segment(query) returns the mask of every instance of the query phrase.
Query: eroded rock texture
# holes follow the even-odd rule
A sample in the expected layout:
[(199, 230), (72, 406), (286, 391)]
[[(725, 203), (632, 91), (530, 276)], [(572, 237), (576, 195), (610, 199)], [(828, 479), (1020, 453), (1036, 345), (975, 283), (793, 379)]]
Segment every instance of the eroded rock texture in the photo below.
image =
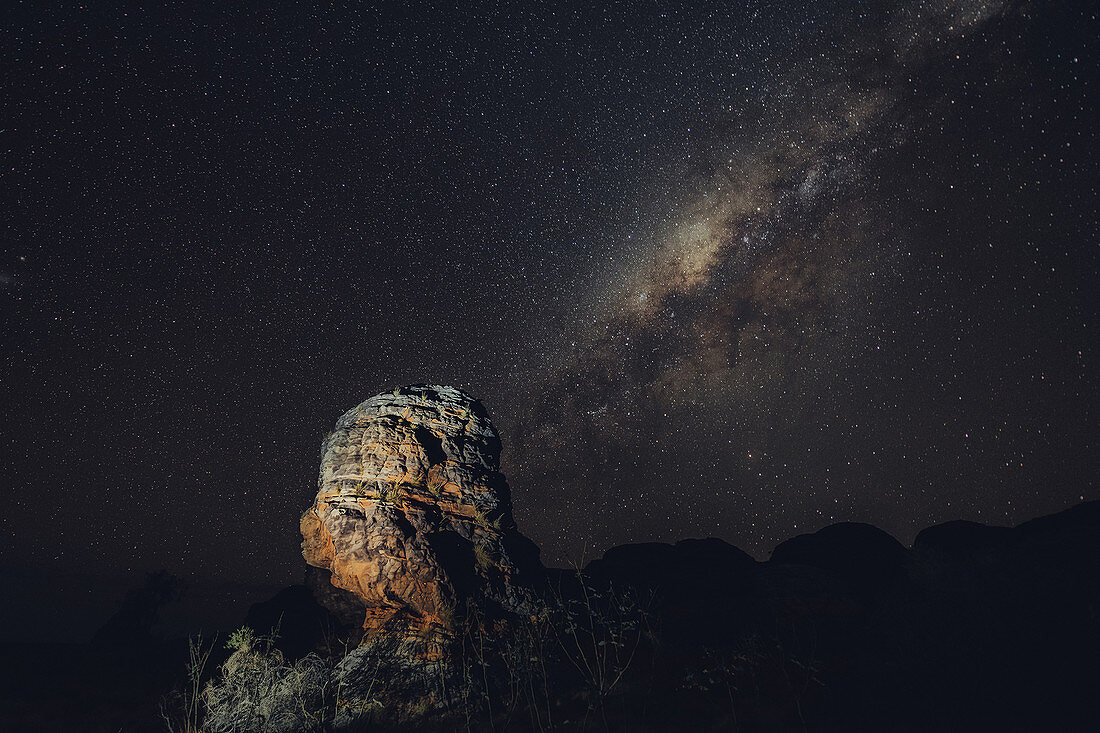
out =
[(334, 612), (347, 618), (349, 597), (361, 604), (364, 630), (369, 633), (397, 622), (411, 634), (446, 633), (470, 601), (489, 614), (524, 612), (531, 598), (518, 579), (538, 567), (537, 548), (515, 530), (508, 487), (499, 469), (501, 442), (482, 404), (453, 387), (417, 385), (374, 396), (342, 416), (323, 445), (318, 490), (314, 503), (301, 517), (303, 558), (331, 583), (333, 593), (315, 593), (320, 603), (334, 598)]

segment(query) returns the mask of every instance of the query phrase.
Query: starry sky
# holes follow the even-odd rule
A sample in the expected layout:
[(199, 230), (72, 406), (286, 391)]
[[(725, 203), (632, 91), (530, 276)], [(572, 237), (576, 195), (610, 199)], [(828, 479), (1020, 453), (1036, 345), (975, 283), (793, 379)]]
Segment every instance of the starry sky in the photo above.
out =
[(1096, 9), (1092, 4), (930, 0), (893, 3), (747, 1), (740, 3), (621, 3), (277, 7), (266, 4), (125, 6), (18, 3), (4, 11), (0, 139), (3, 255), (0, 265), (3, 330), (3, 562), (107, 574), (167, 569), (189, 576), (285, 585), (301, 580), (297, 517), (313, 500), (321, 439), (341, 413), (371, 395), (409, 383), (452, 383), (484, 401), (501, 433), (517, 520), (550, 565), (593, 558), (617, 543), (718, 536), (763, 559), (779, 541), (839, 521), (869, 521), (907, 542), (924, 526), (957, 518), (1010, 525), (1096, 497), (1097, 194)]

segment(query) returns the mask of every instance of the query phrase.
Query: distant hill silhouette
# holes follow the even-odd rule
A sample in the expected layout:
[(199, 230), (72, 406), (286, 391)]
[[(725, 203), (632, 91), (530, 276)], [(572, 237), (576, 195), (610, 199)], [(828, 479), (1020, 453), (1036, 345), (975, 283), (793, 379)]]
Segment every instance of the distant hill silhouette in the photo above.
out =
[[(551, 569), (539, 573), (536, 585), (549, 615), (601, 633), (610, 628), (634, 645), (616, 687), (598, 700), (567, 657), (569, 627), (550, 624), (537, 657), (556, 731), (589, 728), (603, 730), (884, 731), (997, 730), (1090, 730), (1095, 718), (1095, 691), (1100, 684), (1100, 502), (1090, 502), (1010, 528), (955, 521), (924, 529), (909, 549), (872, 525), (843, 523), (787, 540), (762, 563), (718, 538), (615, 547), (580, 571)], [(170, 575), (160, 575), (131, 592), (93, 644), (60, 644), (34, 639), (0, 645), (1, 730), (162, 730), (157, 701), (184, 677), (185, 640), (159, 640), (152, 632), (156, 609), (179, 590)], [(286, 664), (335, 652), (356, 624), (325, 609), (308, 586), (293, 586), (254, 606), (240, 621), (262, 635), (278, 629), (277, 645)], [(500, 665), (514, 642), (501, 625), (489, 635), (482, 693), (471, 705), (471, 730), (489, 729), (483, 701), (507, 691), (507, 667)], [(455, 719), (439, 715), (388, 721), (401, 730), (449, 730)], [(539, 730), (519, 697), (508, 730)], [(219, 664), (229, 656), (221, 636), (203, 679), (220, 680)], [(498, 730), (503, 720), (499, 706), (492, 711)], [(346, 717), (346, 731), (362, 724)], [(352, 683), (341, 694), (355, 695)]]

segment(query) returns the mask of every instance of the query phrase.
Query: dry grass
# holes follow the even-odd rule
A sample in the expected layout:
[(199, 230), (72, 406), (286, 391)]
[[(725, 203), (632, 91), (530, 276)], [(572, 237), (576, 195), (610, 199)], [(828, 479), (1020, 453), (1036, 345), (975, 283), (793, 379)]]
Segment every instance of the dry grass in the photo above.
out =
[(479, 543), (474, 545), (474, 558), (477, 568), (483, 571), (487, 571), (492, 567), (493, 563), (492, 553), (485, 544)]

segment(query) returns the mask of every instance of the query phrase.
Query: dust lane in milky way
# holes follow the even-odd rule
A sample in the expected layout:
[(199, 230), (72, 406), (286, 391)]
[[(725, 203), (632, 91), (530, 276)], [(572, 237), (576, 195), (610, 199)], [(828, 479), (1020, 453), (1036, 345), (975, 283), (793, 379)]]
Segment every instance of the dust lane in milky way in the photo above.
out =
[[(1019, 73), (1000, 39), (1010, 8), (1002, 3), (907, 4), (824, 52), (814, 49), (773, 82), (773, 99), (758, 117), (713, 137), (684, 185), (677, 211), (658, 214), (644, 244), (623, 248), (623, 265), (600, 299), (603, 309), (527, 414), (515, 437), (516, 483), (561, 498), (560, 507), (530, 510), (537, 524), (577, 528), (558, 536), (572, 557), (598, 551), (614, 540), (677, 538), (683, 525), (730, 538), (757, 554), (766, 554), (778, 534), (805, 532), (841, 518), (883, 522), (882, 509), (892, 507), (888, 529), (904, 536), (959, 510), (973, 514), (994, 477), (972, 474), (970, 436), (956, 409), (966, 382), (953, 385), (947, 375), (971, 367), (978, 381), (1003, 378), (999, 355), (969, 366), (950, 341), (959, 337), (925, 321), (930, 310), (989, 309), (948, 284), (929, 297), (923, 268), (933, 267), (944, 246), (974, 243), (911, 196), (913, 188), (955, 189), (951, 178), (921, 170), (952, 126), (984, 128), (986, 121), (956, 110), (954, 95)], [(1031, 430), (1027, 411), (1008, 417), (1010, 393), (1002, 393), (989, 406), (1004, 418), (998, 425), (987, 414), (969, 420), (988, 436)], [(991, 327), (1013, 318), (1002, 303), (977, 315)], [(971, 160), (1000, 151), (978, 142)], [(1011, 489), (997, 497), (1011, 505)]]
[(553, 562), (590, 557), (618, 543), (715, 535), (762, 557), (788, 537), (840, 520), (870, 521), (906, 541), (927, 524), (961, 518), (1010, 525), (1090, 498), (1098, 468), (1094, 443), (1096, 308), (1095, 10), (1087, 3), (932, 1), (869, 3), (792, 2), (584, 4), (562, 11), (499, 3), (438, 9), (235, 4), (215, 13), (174, 5), (123, 11), (95, 6), (15, 6), (2, 96), (6, 253), (0, 264), (1, 371), (12, 398), (0, 405), (11, 460), (0, 465), (12, 498), (0, 514), (4, 560), (113, 574), (161, 569), (285, 584), (300, 578), (297, 518), (315, 492), (318, 442), (338, 416), (367, 397), (413, 383), (451, 384), (482, 400), (501, 432), (517, 522)]

